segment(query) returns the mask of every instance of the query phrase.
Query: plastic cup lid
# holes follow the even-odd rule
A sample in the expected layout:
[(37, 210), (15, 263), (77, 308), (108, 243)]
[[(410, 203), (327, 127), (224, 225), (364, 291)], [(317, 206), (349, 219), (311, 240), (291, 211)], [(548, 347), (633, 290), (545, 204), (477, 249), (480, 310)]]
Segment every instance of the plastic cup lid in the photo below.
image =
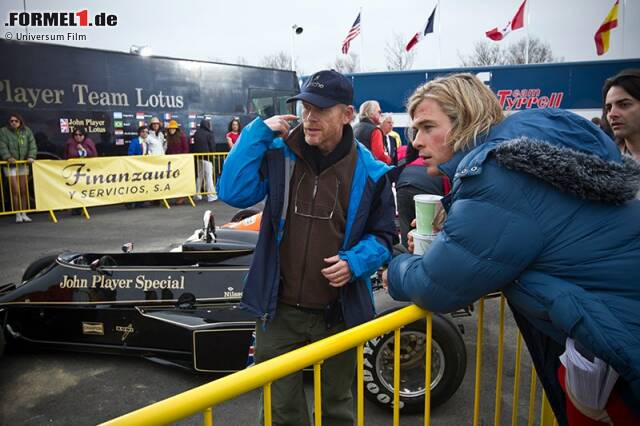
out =
[(416, 194), (413, 199), (418, 202), (434, 203), (440, 201), (442, 198), (442, 196), (429, 194)]

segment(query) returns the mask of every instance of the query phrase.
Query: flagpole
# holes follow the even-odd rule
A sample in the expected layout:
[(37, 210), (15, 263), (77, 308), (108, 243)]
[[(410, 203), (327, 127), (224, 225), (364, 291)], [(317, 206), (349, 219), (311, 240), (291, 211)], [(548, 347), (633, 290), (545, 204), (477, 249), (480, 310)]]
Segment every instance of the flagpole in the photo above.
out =
[(363, 33), (364, 35), (363, 27), (364, 29), (364, 22), (362, 12), (362, 5), (359, 10), (360, 22), (360, 28), (361, 48), (360, 72), (364, 72), (364, 38)]
[[(525, 64), (529, 64), (529, 49), (530, 45), (529, 30), (530, 22), (529, 24), (529, 19), (530, 11), (529, 13), (530, 5), (530, 4), (525, 6), (526, 37), (525, 58)], [(532, 0), (527, 0), (530, 1)]]
[(442, 11), (440, 7), (440, 0), (438, 0), (436, 4), (437, 12), (435, 13), (439, 16), (433, 18), (438, 20), (438, 68), (442, 68), (441, 61), (441, 21)]
[(624, 48), (625, 22), (626, 4), (626, 0), (622, 0), (622, 22), (620, 26), (621, 28), (622, 38), (621, 47), (622, 51), (621, 58), (624, 58)]

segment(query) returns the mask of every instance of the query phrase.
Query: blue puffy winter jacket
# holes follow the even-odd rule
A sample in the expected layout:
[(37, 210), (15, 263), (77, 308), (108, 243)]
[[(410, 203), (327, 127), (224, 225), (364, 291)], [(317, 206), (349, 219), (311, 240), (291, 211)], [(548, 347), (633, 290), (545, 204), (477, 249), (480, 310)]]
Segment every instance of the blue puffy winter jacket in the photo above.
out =
[(637, 404), (640, 399), (640, 201), (635, 198), (640, 186), (640, 166), (629, 158), (622, 158), (614, 143), (599, 129), (583, 118), (565, 111), (547, 109), (520, 112), (507, 118), (478, 140), (475, 147), (457, 154), (439, 167), (453, 182), (452, 192), (442, 200), (448, 215), (442, 231), (424, 256), (402, 255), (391, 261), (389, 269), (389, 291), (394, 298), (411, 302), (435, 312), (448, 312), (470, 304), (487, 293), (502, 289), (514, 311), (524, 316), (536, 330), (561, 345), (570, 336), (612, 366), (626, 382)]

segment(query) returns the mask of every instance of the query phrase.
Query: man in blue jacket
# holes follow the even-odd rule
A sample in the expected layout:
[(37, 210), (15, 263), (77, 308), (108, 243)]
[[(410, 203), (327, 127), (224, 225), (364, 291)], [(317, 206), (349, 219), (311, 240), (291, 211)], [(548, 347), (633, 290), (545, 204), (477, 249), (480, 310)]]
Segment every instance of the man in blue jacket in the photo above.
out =
[(599, 357), (620, 375), (610, 400), (621, 399), (627, 411), (621, 414), (608, 406), (588, 413), (600, 420), (608, 418), (615, 424), (640, 424), (640, 251), (640, 200), (634, 199), (640, 185), (640, 165), (629, 158), (623, 158), (613, 142), (598, 128), (588, 121), (567, 111), (548, 109), (522, 111), (505, 118), (494, 94), (473, 75), (457, 74), (432, 81), (417, 89), (407, 103), (415, 134), (413, 142), (431, 175), (446, 174), (453, 184), (451, 192), (441, 200), (448, 215), (442, 231), (423, 256), (400, 255), (389, 264), (388, 287), (393, 298), (413, 302), (434, 312), (449, 312), (468, 305), (487, 293), (501, 290), (506, 295), (560, 425), (571, 424), (576, 406), (573, 394), (566, 397), (561, 385), (566, 379), (559, 358), (569, 337), (579, 345), (585, 358)]
[[(302, 124), (291, 130), (288, 122), (297, 118), (293, 115), (274, 116), (264, 121), (258, 118), (244, 128), (238, 141), (225, 162), (218, 189), (220, 199), (235, 207), (246, 208), (266, 199), (259, 237), (252, 265), (243, 290), (242, 306), (257, 316), (255, 361), (261, 362), (372, 319), (374, 312), (370, 275), (389, 258), (394, 237), (394, 204), (390, 186), (385, 175), (389, 167), (374, 159), (371, 153), (354, 139), (350, 123), (354, 117), (352, 85), (347, 78), (332, 70), (318, 72), (309, 78), (298, 95), (287, 101), (302, 101)], [(355, 354), (352, 350), (325, 361), (322, 366), (322, 414), (326, 425), (352, 425), (354, 420), (351, 390), (355, 369)], [(301, 372), (276, 381), (272, 386), (273, 423), (277, 425), (308, 425), (309, 421)]]

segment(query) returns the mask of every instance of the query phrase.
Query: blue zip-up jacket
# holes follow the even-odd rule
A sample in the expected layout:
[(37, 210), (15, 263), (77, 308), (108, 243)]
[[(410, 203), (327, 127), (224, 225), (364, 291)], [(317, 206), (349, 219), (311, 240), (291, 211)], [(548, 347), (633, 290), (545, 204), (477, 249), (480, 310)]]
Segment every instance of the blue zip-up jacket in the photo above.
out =
[(563, 347), (567, 337), (571, 337), (612, 366), (629, 385), (637, 404), (640, 398), (640, 200), (634, 199), (640, 187), (640, 165), (631, 159), (623, 159), (614, 143), (598, 128), (586, 120), (570, 112), (549, 109), (518, 112), (494, 127), (469, 150), (457, 153), (439, 168), (453, 181), (452, 192), (442, 200), (448, 216), (441, 232), (424, 256), (400, 255), (390, 263), (388, 278), (390, 294), (397, 300), (411, 301), (424, 308), (437, 312), (448, 312), (468, 305), (487, 293), (502, 290), (514, 310), (524, 315), (534, 328)]
[[(223, 170), (217, 189), (219, 198), (234, 207), (245, 208), (254, 205), (267, 197), (262, 219), (260, 232), (251, 268), (246, 280), (242, 298), (242, 306), (265, 322), (271, 319), (276, 309), (280, 279), (279, 244), (282, 238), (289, 199), (290, 180), (297, 157), (291, 149), (258, 117), (245, 128), (225, 161)], [(352, 326), (371, 320), (375, 314), (369, 276), (390, 259), (395, 230), (394, 221), (395, 209), (391, 189), (385, 175), (390, 168), (373, 158), (372, 154), (356, 141), (358, 157), (352, 179), (344, 240), (338, 257), (348, 262), (353, 279), (339, 290), (344, 319), (347, 326)]]

